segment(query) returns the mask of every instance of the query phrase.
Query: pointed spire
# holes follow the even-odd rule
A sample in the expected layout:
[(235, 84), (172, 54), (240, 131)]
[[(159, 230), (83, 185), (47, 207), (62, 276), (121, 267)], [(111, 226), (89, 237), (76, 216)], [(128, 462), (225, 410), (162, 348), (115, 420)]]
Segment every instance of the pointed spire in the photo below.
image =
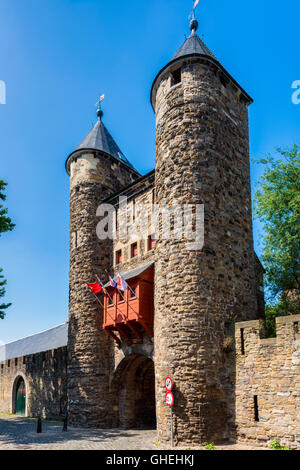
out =
[(88, 134), (83, 140), (77, 148), (70, 155), (67, 160), (66, 165), (71, 156), (80, 151), (85, 150), (97, 151), (102, 152), (108, 155), (121, 162), (128, 167), (138, 173), (137, 171), (131, 164), (120, 149), (115, 141), (105, 126), (102, 120), (103, 114), (101, 107), (101, 103), (104, 99), (104, 95), (102, 95), (98, 102), (97, 114), (98, 118), (97, 122)]
[(176, 53), (173, 57), (172, 60), (189, 55), (199, 54), (200, 55), (206, 55), (215, 59), (215, 57), (196, 33), (199, 25), (198, 21), (195, 18), (195, 9), (196, 5), (194, 1), (193, 16), (190, 22), (189, 26), (191, 33), (184, 43)]
[(201, 60), (208, 60), (216, 65), (222, 75), (223, 74), (237, 86), (241, 91), (246, 101), (250, 104), (254, 101), (252, 99), (225, 69), (222, 65), (208, 48), (198, 35), (197, 32), (199, 24), (195, 17), (195, 9), (199, 2), (199, 0), (193, 0), (193, 7), (192, 18), (189, 25), (191, 31), (190, 35), (168, 63), (160, 70), (156, 76), (152, 85), (150, 98), (153, 109), (155, 109), (155, 105), (154, 102), (158, 84), (158, 80), (162, 73), (164, 73), (176, 64), (182, 61), (183, 63), (186, 59)]

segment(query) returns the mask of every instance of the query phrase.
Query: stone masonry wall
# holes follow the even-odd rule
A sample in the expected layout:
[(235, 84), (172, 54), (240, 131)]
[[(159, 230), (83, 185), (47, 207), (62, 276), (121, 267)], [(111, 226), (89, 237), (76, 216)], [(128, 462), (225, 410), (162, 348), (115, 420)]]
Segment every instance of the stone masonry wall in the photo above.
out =
[[(277, 338), (263, 339), (264, 325), (262, 321), (241, 322), (236, 324), (236, 414), (237, 436), (239, 440), (267, 445), (270, 441), (275, 439), (282, 445), (286, 445), (293, 449), (300, 449), (300, 315), (281, 317), (276, 319)], [(255, 420), (254, 396), (257, 396), (257, 415)]]
[(26, 386), (26, 398), (27, 416), (36, 417), (40, 416), (44, 418), (61, 418), (65, 416), (67, 409), (67, 347), (57, 349), (27, 356), (11, 359), (0, 364), (0, 411), (8, 413), (15, 413), (15, 389), (17, 380), (21, 376), (24, 378)]
[(109, 390), (109, 377), (113, 360), (114, 348), (112, 339), (108, 337), (102, 328), (103, 309), (97, 302), (86, 286), (85, 282), (96, 282), (95, 274), (104, 280), (106, 276), (105, 269), (110, 269), (112, 262), (112, 240), (101, 241), (97, 238), (96, 229), (99, 220), (96, 216), (97, 209), (102, 200), (133, 182), (139, 175), (109, 157), (101, 154), (86, 153), (81, 155), (71, 163), (70, 229), (70, 289), (69, 312), (68, 355), (68, 388), (70, 421), (73, 425), (91, 427), (109, 427), (111, 424)]
[(155, 320), (154, 331), (157, 419), (159, 439), (169, 440), (169, 411), (164, 402), (164, 378), (169, 374), (175, 381), (175, 398), (174, 413), (176, 442), (216, 442), (233, 437), (235, 404), (234, 399), (234, 363), (226, 359), (223, 346), (227, 331), (234, 320), (255, 319), (257, 314), (252, 229), (249, 148), (247, 104), (240, 98), (237, 88), (230, 83), (222, 84), (216, 67), (196, 59), (182, 63), (181, 83), (171, 87), (170, 70), (163, 71), (155, 98), (156, 126), (156, 155), (155, 186), (157, 203), (166, 205), (205, 204), (204, 245), (202, 250), (188, 251), (185, 240), (163, 240), (159, 235), (156, 248), (155, 291)]

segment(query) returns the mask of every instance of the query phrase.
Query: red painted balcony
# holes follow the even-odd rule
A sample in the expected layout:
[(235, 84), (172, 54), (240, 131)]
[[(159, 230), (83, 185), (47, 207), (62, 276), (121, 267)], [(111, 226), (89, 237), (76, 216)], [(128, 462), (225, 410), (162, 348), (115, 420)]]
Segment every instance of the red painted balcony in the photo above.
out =
[(154, 265), (150, 264), (123, 275), (129, 286), (124, 293), (110, 286), (106, 286), (108, 294), (104, 296), (104, 307), (103, 328), (119, 345), (122, 339), (131, 343), (137, 342), (142, 339), (145, 334), (152, 338), (153, 334), (154, 308)]

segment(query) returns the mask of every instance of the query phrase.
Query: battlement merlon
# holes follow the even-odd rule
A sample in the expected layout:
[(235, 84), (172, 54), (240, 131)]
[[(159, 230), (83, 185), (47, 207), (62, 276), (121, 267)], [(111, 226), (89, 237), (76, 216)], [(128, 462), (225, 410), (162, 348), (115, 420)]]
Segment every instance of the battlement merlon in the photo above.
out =
[(298, 315), (290, 315), (276, 318), (276, 338), (265, 338), (265, 324), (263, 320), (255, 320), (235, 323), (235, 336), (238, 355), (247, 355), (247, 351), (251, 350), (252, 353), (254, 347), (278, 347), (300, 349), (300, 314)]

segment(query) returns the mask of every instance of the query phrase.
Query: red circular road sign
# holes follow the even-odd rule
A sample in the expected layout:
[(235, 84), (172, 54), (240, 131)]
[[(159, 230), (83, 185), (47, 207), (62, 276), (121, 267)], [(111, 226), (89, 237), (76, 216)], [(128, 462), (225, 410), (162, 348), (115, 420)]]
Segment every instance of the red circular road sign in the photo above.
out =
[(167, 392), (165, 397), (165, 401), (168, 406), (171, 407), (174, 405), (174, 396), (172, 392)]
[(168, 376), (167, 378), (166, 376), (165, 383), (165, 387), (168, 392), (171, 392), (173, 388), (173, 380)]

